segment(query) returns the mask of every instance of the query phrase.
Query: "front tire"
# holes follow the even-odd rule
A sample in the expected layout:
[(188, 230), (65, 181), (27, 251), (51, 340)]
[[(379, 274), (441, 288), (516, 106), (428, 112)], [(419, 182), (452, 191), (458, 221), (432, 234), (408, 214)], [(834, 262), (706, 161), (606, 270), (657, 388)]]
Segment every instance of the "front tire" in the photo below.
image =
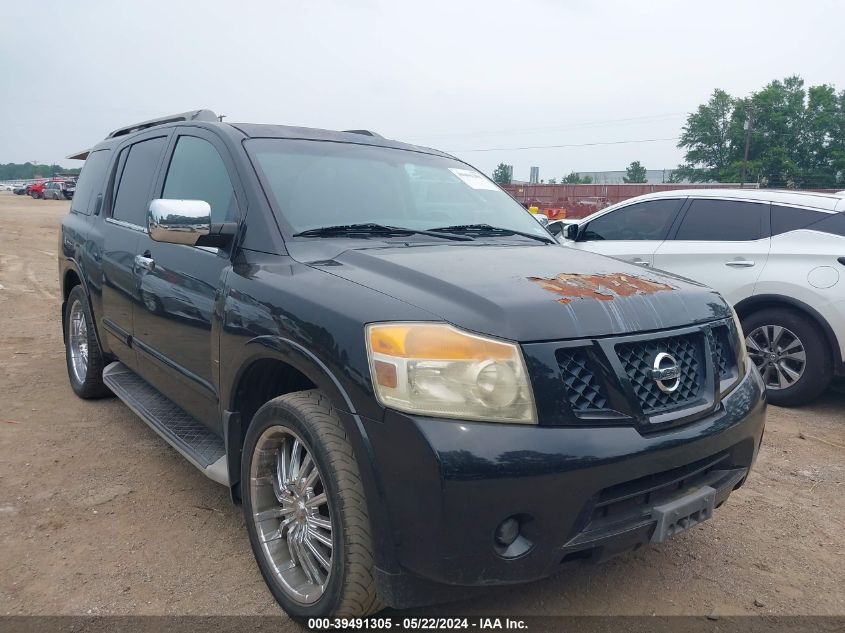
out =
[(795, 406), (807, 403), (820, 395), (830, 384), (833, 374), (833, 359), (823, 334), (811, 319), (798, 311), (784, 308), (773, 308), (753, 313), (742, 320), (749, 356), (760, 371), (767, 389), (769, 403), (780, 406)]
[(65, 316), (65, 338), (66, 358), (69, 380), (72, 388), (79, 397), (86, 399), (102, 398), (112, 394), (102, 380), (104, 361), (94, 330), (93, 321), (86, 296), (81, 286), (77, 285), (71, 291), (67, 300)]
[(343, 427), (327, 397), (317, 390), (281, 395), (263, 405), (254, 416), (244, 442), (241, 475), (245, 521), (254, 555), (267, 585), (282, 608), (294, 618), (329, 617), (362, 617), (382, 609), (375, 590), (373, 553), (365, 494), (353, 452)]

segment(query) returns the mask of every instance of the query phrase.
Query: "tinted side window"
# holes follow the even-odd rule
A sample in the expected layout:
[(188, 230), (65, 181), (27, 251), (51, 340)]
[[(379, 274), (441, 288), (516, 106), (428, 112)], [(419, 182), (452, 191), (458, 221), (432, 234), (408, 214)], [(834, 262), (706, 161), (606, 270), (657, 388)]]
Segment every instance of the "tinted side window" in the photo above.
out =
[(679, 199), (659, 199), (633, 204), (609, 213), (593, 220), (587, 224), (583, 240), (661, 240), (665, 239), (680, 203)]
[(808, 229), (825, 232), (834, 235), (845, 236), (845, 211), (832, 214), (826, 214), (825, 219), (813, 225), (807, 227)]
[(178, 141), (169, 166), (162, 195), (163, 198), (174, 199), (205, 200), (211, 207), (211, 218), (214, 223), (238, 220), (238, 214), (234, 192), (229, 176), (221, 156), (212, 144), (205, 140), (196, 137), (182, 136)]
[(146, 226), (147, 209), (150, 199), (150, 193), (153, 177), (160, 157), (166, 142), (165, 136), (138, 142), (130, 147), (116, 191), (112, 215), (116, 219), (140, 226)]
[(771, 210), (771, 215), (772, 235), (775, 235), (805, 228), (829, 217), (829, 214), (823, 212), (778, 205), (772, 205)]
[(697, 199), (692, 201), (675, 238), (677, 240), (716, 241), (748, 241), (761, 239), (764, 214), (768, 209), (768, 204), (764, 203), (745, 202), (726, 200), (715, 200)]
[(91, 200), (99, 193), (99, 189), (102, 185), (110, 154), (109, 149), (92, 152), (87, 158), (77, 182), (71, 206), (72, 210), (84, 214), (90, 214), (92, 210)]

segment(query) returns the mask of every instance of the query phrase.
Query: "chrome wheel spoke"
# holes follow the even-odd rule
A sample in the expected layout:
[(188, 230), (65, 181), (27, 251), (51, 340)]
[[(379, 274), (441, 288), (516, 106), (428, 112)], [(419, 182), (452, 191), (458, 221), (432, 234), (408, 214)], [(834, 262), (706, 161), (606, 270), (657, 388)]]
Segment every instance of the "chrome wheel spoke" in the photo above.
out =
[(274, 508), (260, 512), (254, 513), (254, 519), (258, 522), (264, 521), (270, 519), (275, 519), (282, 518), (296, 511), (294, 508), (289, 506), (283, 506), (285, 507)]
[(305, 539), (305, 545), (308, 550), (324, 569), (328, 571), (331, 567), (330, 563), (319, 550), (311, 539), (313, 538), (313, 534), (309, 533)]
[[(318, 585), (322, 584), (322, 580), (320, 571), (315, 563), (315, 559), (323, 558), (317, 551), (310, 540), (307, 532), (307, 528), (303, 528), (298, 540), (298, 545), (301, 559), (303, 562), (303, 567), (310, 581)], [(330, 568), (327, 563), (326, 569)]]
[(305, 478), (301, 488), (305, 489), (309, 489), (310, 487), (312, 490), (319, 478), (319, 473), (315, 464), (314, 466), (307, 476)]
[(309, 537), (317, 541), (325, 546), (330, 549), (333, 547), (331, 538), (321, 533), (315, 528), (310, 528), (308, 532)]
[(306, 500), (305, 503), (306, 507), (315, 508), (327, 503), (327, 498), (325, 492)]
[(290, 472), (288, 476), (285, 480), (291, 483), (296, 483), (300, 469), (301, 445), (298, 439), (295, 439), (292, 446), (290, 461)]
[(308, 524), (310, 524), (328, 531), (332, 531), (332, 526), (330, 521), (318, 515), (314, 515), (307, 518)]

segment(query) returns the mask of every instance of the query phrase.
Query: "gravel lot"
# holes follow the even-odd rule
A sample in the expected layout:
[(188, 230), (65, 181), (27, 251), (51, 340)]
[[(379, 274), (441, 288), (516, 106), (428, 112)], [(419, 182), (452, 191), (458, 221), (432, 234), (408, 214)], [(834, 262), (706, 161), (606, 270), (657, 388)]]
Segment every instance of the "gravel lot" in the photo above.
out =
[[(34, 200), (0, 191), (0, 547), (0, 614), (274, 614), (279, 612), (252, 559), (239, 507), (230, 505), (227, 490), (202, 476), (117, 400), (82, 401), (68, 387), (61, 335), (56, 255), (58, 226), (68, 202)], [(845, 614), (845, 384), (839, 382), (812, 406), (793, 410), (770, 407), (763, 449), (750, 479), (710, 521), (661, 546), (648, 547), (599, 567), (579, 568), (527, 586), (492, 589), (476, 599), (430, 609), (428, 613), (511, 615), (584, 614)]]

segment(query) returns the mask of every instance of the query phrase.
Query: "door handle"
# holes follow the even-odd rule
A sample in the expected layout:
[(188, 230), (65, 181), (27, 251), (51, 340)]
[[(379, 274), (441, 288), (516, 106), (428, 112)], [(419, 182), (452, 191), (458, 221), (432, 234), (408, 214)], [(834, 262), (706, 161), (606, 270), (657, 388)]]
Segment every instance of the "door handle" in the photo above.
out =
[(636, 265), (646, 267), (650, 267), (651, 263), (647, 261), (637, 258), (630, 260), (630, 262)]
[(735, 259), (737, 260), (732, 260), (725, 262), (726, 267), (727, 266), (740, 268), (743, 267), (752, 267), (756, 264), (753, 260), (739, 259)]
[(136, 255), (134, 260), (136, 269), (141, 270), (152, 271), (155, 266), (155, 262), (153, 258), (142, 255)]

